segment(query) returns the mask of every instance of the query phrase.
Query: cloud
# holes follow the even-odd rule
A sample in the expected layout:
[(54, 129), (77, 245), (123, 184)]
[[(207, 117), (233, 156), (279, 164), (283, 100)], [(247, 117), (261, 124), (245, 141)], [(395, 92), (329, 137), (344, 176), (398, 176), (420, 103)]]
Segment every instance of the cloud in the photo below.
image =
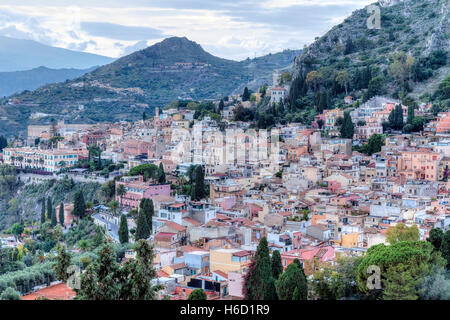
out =
[(376, 0), (192, 0), (129, 0), (125, 2), (116, 0), (40, 0), (37, 6), (35, 0), (21, 0), (19, 5), (16, 0), (2, 0), (0, 6), (0, 34), (36, 40), (47, 44), (115, 57), (121, 56), (143, 48), (171, 35), (184, 36), (200, 44), (214, 55), (225, 58), (239, 60), (285, 49), (298, 49), (314, 41), (315, 37), (322, 35), (334, 25), (340, 22), (354, 11)]
[(133, 41), (137, 40), (156, 39), (165, 37), (162, 31), (154, 28), (148, 27), (126, 26), (118, 24), (102, 22), (81, 22), (80, 24), (81, 30), (87, 32), (89, 35), (114, 39), (119, 40)]

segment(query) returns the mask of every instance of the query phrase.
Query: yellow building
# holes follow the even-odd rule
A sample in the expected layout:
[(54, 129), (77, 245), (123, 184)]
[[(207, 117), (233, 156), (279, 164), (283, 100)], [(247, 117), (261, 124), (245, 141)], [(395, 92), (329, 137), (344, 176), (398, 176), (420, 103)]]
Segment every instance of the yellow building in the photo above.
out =
[(242, 273), (247, 271), (251, 260), (251, 253), (245, 250), (235, 249), (219, 248), (221, 249), (210, 249), (210, 270), (213, 271), (219, 270), (226, 273), (234, 271)]
[(21, 168), (30, 168), (40, 170), (47, 172), (59, 172), (63, 169), (75, 166), (78, 162), (78, 155), (76, 152), (69, 150), (51, 149), (53, 150), (43, 150), (36, 148), (25, 147), (23, 148), (6, 148), (3, 150), (4, 162), (9, 165)]
[(348, 248), (358, 247), (358, 236), (359, 236), (358, 232), (356, 232), (352, 233), (342, 234), (342, 235), (340, 239), (336, 241), (336, 245), (343, 247)]

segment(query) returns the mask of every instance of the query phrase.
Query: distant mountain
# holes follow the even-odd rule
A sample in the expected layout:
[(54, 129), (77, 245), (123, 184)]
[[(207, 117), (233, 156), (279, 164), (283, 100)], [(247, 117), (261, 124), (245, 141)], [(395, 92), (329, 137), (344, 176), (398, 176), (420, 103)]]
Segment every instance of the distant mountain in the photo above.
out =
[(85, 69), (110, 63), (115, 60), (113, 58), (87, 53), (74, 51), (45, 45), (35, 41), (18, 39), (0, 36), (0, 72), (25, 71), (43, 66), (54, 69), (72, 68), (79, 69)]
[[(200, 45), (186, 38), (172, 37), (145, 49), (121, 58), (110, 64), (98, 68), (78, 78), (62, 83), (48, 85), (31, 92), (14, 95), (14, 105), (7, 98), (0, 102), (0, 115), (7, 114), (10, 128), (22, 131), (31, 113), (38, 112), (49, 114), (56, 114), (69, 121), (111, 121), (127, 119), (139, 119), (144, 111), (151, 115), (155, 107), (163, 106), (177, 99), (219, 99), (247, 85), (252, 89), (257, 89), (256, 83), (272, 83), (272, 74), (274, 70), (292, 67), (294, 59), (301, 51), (286, 50), (280, 53), (254, 59), (249, 59), (239, 62), (216, 57), (203, 50)], [(2, 124), (0, 120), (0, 132)]]
[(95, 69), (97, 67), (93, 67), (88, 69), (51, 69), (44, 67), (40, 67), (31, 70), (11, 72), (0, 72), (0, 97), (7, 96), (27, 90), (34, 90), (47, 84), (62, 82), (79, 77)]

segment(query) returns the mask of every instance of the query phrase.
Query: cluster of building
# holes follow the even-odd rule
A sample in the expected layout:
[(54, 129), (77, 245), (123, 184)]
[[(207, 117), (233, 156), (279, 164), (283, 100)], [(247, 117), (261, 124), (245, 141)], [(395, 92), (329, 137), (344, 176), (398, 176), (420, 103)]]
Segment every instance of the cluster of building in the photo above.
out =
[[(400, 223), (418, 226), (421, 239), (426, 239), (431, 228), (447, 229), (450, 223), (450, 184), (448, 180), (450, 156), (449, 114), (439, 114), (437, 121), (429, 123), (423, 133), (389, 135), (381, 151), (370, 156), (351, 150), (355, 141), (365, 141), (374, 133), (383, 133), (382, 124), (398, 102), (377, 96), (351, 113), (352, 121), (364, 123), (356, 127), (354, 140), (336, 137), (332, 133), (338, 131), (336, 120), (344, 115), (340, 109), (327, 110), (309, 127), (294, 123), (274, 128), (281, 139), (273, 140), (274, 133), (250, 133), (247, 123), (223, 120), (227, 127), (225, 134), (216, 122), (208, 117), (193, 123), (194, 111), (186, 109), (157, 110), (154, 118), (135, 122), (103, 123), (72, 128), (60, 122), (57, 129), (63, 138), (56, 148), (44, 150), (37, 147), (5, 148), (2, 161), (17, 166), (30, 166), (53, 172), (64, 166), (74, 166), (79, 159), (87, 156), (87, 148), (93, 144), (102, 149), (102, 158), (125, 163), (127, 170), (142, 164), (163, 164), (167, 183), (156, 183), (141, 176), (120, 178), (116, 182), (116, 190), (123, 184), (127, 194), (115, 196), (126, 212), (137, 208), (143, 198), (152, 199), (154, 204), (151, 241), (155, 244), (156, 256), (154, 263), (158, 276), (155, 282), (166, 285), (162, 294), (175, 299), (186, 299), (194, 288), (203, 288), (209, 299), (242, 299), (244, 278), (260, 239), (266, 236), (270, 251), (280, 251), (284, 268), (298, 258), (303, 264), (306, 274), (310, 275), (323, 264), (335, 263), (337, 255), (360, 255), (373, 245), (386, 243), (386, 229)], [(201, 165), (205, 173), (205, 182), (210, 185), (208, 196), (201, 201), (191, 201), (189, 197), (177, 193), (173, 187), (189, 181), (188, 172), (192, 165)], [(96, 223), (108, 228), (111, 239), (118, 241), (117, 231), (118, 219), (105, 211), (94, 216)], [(44, 141), (51, 129), (49, 125), (29, 128), (31, 141), (37, 138)], [(222, 112), (226, 115), (234, 104), (230, 102)], [(431, 107), (420, 107), (425, 116)], [(323, 119), (323, 128), (318, 127), (318, 119)], [(136, 226), (129, 216), (129, 226)], [(134, 257), (131, 250), (125, 258)], [(405, 120), (408, 111), (404, 106)]]

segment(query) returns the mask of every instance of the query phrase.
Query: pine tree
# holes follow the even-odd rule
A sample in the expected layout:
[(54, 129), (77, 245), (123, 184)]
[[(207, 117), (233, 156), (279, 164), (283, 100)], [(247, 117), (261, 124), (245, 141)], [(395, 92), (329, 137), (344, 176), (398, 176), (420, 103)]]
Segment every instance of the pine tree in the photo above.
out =
[(206, 294), (205, 293), (203, 289), (199, 288), (197, 288), (192, 291), (188, 297), (187, 301), (188, 300), (207, 300)]
[(45, 202), (45, 198), (42, 198), (41, 216), (41, 224), (45, 223), (46, 219), (46, 213)]
[(166, 183), (166, 178), (164, 170), (164, 167), (162, 162), (160, 162), (159, 167), (160, 170), (159, 183)]
[(150, 236), (149, 227), (147, 222), (147, 218), (144, 211), (141, 209), (138, 214), (138, 218), (136, 224), (135, 242), (142, 239), (145, 240)]
[(130, 242), (129, 241), (129, 236), (128, 225), (126, 217), (123, 213), (121, 216), (121, 217), (119, 225), (118, 236), (119, 234), (119, 240), (121, 244)]
[(272, 274), (274, 279), (276, 280), (278, 279), (280, 274), (283, 272), (283, 268), (281, 258), (280, 252), (277, 250), (275, 250), (272, 255)]
[(64, 204), (61, 202), (59, 209), (59, 219), (60, 225), (64, 227), (65, 220), (64, 211)]

